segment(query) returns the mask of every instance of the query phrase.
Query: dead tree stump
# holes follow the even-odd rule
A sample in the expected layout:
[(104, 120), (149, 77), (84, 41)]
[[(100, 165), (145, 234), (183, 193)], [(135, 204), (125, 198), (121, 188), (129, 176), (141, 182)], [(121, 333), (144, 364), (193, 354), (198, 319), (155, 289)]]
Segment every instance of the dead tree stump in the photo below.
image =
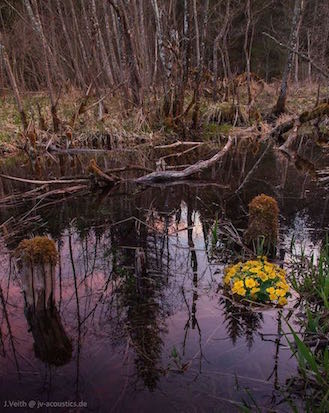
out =
[(276, 256), (276, 247), (278, 239), (278, 222), (279, 210), (277, 202), (273, 197), (262, 194), (253, 198), (249, 205), (249, 218), (248, 227), (244, 235), (246, 244), (251, 247), (259, 253), (271, 256)]
[(54, 242), (46, 237), (36, 237), (29, 240), (23, 240), (18, 246), (15, 252), (21, 282), (25, 300), (25, 315), (34, 339), (34, 349), (36, 357), (49, 364), (58, 366), (63, 365), (70, 361), (72, 354), (72, 345), (70, 340), (67, 336), (61, 321), (60, 315), (56, 307), (55, 296), (55, 271), (57, 260), (57, 250)]

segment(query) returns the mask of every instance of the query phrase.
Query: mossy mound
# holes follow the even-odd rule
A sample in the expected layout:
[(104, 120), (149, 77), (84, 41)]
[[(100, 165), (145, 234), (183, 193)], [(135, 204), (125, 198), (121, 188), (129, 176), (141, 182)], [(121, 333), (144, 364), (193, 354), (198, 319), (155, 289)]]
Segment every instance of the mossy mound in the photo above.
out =
[(38, 236), (31, 239), (25, 239), (21, 241), (16, 250), (17, 255), (24, 259), (28, 259), (35, 263), (50, 263), (54, 265), (57, 263), (58, 255), (56, 247), (54, 241), (46, 237), (42, 236)]
[(247, 243), (258, 242), (260, 238), (264, 239), (264, 245), (267, 247), (272, 247), (276, 244), (278, 236), (278, 222), (279, 208), (276, 200), (273, 198), (264, 194), (262, 194), (252, 199), (252, 200), (249, 204), (249, 217), (248, 228), (245, 234), (245, 239)]

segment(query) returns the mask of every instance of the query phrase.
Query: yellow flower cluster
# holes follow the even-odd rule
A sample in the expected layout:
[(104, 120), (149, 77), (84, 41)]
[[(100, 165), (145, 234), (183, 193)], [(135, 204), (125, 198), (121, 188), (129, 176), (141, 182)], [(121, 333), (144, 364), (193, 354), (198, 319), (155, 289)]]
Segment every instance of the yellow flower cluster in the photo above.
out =
[(231, 293), (248, 299), (253, 301), (264, 302), (270, 302), (282, 306), (287, 305), (287, 299), (290, 295), (289, 291), (289, 287), (286, 281), (286, 275), (285, 271), (275, 264), (269, 263), (266, 257), (258, 257), (258, 259), (245, 262), (240, 262), (225, 269), (224, 286), (229, 289)]

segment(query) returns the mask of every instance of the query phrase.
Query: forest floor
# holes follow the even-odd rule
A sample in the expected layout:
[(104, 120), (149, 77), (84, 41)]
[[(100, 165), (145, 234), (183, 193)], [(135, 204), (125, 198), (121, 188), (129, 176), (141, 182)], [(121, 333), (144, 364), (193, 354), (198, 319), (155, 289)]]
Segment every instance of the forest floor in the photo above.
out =
[[(117, 98), (106, 97), (103, 102), (108, 112), (99, 113), (98, 98), (90, 96), (87, 103), (85, 112), (77, 116), (72, 129), (71, 123), (73, 118), (79, 109), (83, 96), (79, 91), (71, 90), (61, 96), (58, 107), (58, 115), (62, 124), (61, 131), (55, 135), (51, 131), (52, 127), (48, 96), (45, 92), (29, 93), (23, 95), (24, 108), (28, 118), (30, 131), (36, 131), (37, 139), (49, 144), (49, 139), (55, 141), (63, 147), (111, 149), (114, 147), (127, 148), (144, 144), (151, 146), (174, 142), (178, 140), (189, 140), (206, 141), (213, 144), (220, 143), (227, 135), (235, 136), (235, 129), (239, 131), (254, 124), (262, 124), (266, 128), (265, 118), (274, 106), (278, 92), (278, 85), (267, 84), (261, 94), (257, 97), (254, 108), (255, 117), (251, 117), (250, 123), (237, 118), (230, 102), (215, 102), (210, 98), (203, 97), (200, 108), (200, 125), (197, 131), (190, 131), (191, 118), (191, 110), (185, 121), (188, 138), (182, 139), (181, 130), (177, 128), (171, 118), (165, 118), (159, 114), (160, 103), (153, 100), (146, 103), (143, 109), (125, 109), (122, 102)], [(15, 102), (14, 97), (9, 94), (0, 99), (0, 154), (9, 155), (24, 147), (25, 138), (22, 133), (21, 121)], [(313, 108), (316, 104), (318, 94), (317, 85), (308, 83), (290, 87), (287, 104), (288, 113), (276, 121), (281, 122), (291, 116)], [(246, 100), (246, 91), (242, 89), (240, 96), (242, 112), (247, 111)], [(191, 100), (191, 96), (187, 95), (186, 100), (186, 107)], [(320, 98), (326, 95), (326, 91), (322, 88)]]

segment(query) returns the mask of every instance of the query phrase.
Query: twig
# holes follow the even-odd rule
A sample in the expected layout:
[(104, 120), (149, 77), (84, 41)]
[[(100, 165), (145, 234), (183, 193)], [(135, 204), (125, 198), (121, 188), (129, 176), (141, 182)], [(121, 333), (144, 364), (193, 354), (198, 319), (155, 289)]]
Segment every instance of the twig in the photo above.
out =
[(154, 149), (164, 149), (173, 148), (179, 146), (183, 146), (183, 145), (187, 146), (191, 146), (200, 145), (204, 144), (206, 142), (197, 142), (199, 141), (192, 142), (190, 141), (186, 142), (182, 141), (178, 141), (171, 144), (165, 145), (159, 145), (154, 147)]
[(85, 183), (89, 181), (87, 178), (81, 179), (59, 180), (61, 179), (55, 180), (46, 180), (48, 181), (42, 180), (36, 180), (28, 179), (17, 177), (1, 174), (0, 175), (1, 178), (20, 182), (34, 184), (38, 185), (53, 184), (68, 184), (81, 183)]

